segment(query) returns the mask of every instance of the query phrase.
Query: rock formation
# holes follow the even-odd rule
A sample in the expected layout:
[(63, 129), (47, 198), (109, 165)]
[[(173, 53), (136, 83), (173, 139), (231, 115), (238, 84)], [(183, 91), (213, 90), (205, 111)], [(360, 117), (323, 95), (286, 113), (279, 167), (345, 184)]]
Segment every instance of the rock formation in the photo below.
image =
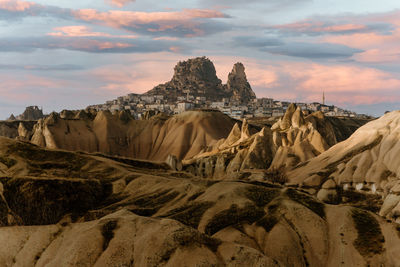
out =
[[(26, 107), (25, 111), (20, 115), (16, 117), (16, 120), (23, 120), (34, 121), (44, 118), (43, 111), (36, 106), (28, 106), (30, 107)], [(12, 118), (11, 116), (10, 118)]]
[(247, 79), (245, 72), (245, 66), (241, 63), (236, 63), (231, 71), (228, 76), (228, 80), (226, 85), (226, 89), (232, 96), (231, 98), (232, 100), (244, 103), (248, 103), (257, 98), (251, 87)]
[(393, 111), (374, 121), (372, 121), (358, 129), (351, 137), (344, 141), (337, 144), (318, 156), (306, 162), (297, 168), (288, 173), (291, 183), (318, 189), (324, 186), (328, 180), (332, 180), (337, 185), (336, 189), (343, 191), (368, 192), (374, 194), (378, 193), (384, 197), (385, 201), (380, 214), (391, 218), (397, 220), (398, 216), (397, 205), (400, 201), (397, 196), (400, 172), (400, 160), (398, 156), (399, 142), (398, 142), (400, 119), (400, 111)]
[(152, 95), (164, 95), (168, 100), (172, 102), (176, 101), (178, 96), (185, 96), (188, 94), (195, 97), (200, 96), (204, 96), (211, 101), (220, 101), (224, 98), (231, 98), (236, 101), (243, 103), (247, 103), (255, 98), (255, 94), (252, 90), (250, 85), (247, 80), (243, 64), (239, 63), (235, 64), (232, 71), (229, 75), (227, 85), (222, 85), (221, 80), (217, 77), (214, 65), (207, 57), (199, 57), (180, 62), (174, 67), (174, 74), (171, 81), (157, 86), (145, 94)]
[(227, 135), (234, 124), (234, 120), (221, 112), (209, 111), (191, 111), (170, 117), (160, 114), (152, 117), (148, 120), (134, 120), (129, 112), (123, 111), (113, 114), (107, 111), (93, 112), (80, 111), (79, 113), (63, 111), (61, 115), (54, 113), (45, 119), (39, 120), (33, 131), (32, 143), (49, 148), (57, 148), (75, 151), (99, 152), (112, 155), (159, 161), (165, 161), (170, 154), (176, 156), (178, 160), (187, 159), (205, 151), (209, 146), (213, 146), (216, 142)]
[(186, 61), (179, 62), (174, 69), (174, 74), (171, 81), (157, 86), (145, 94), (154, 95), (163, 95), (171, 101), (176, 101), (178, 95), (185, 96), (188, 94), (195, 96), (207, 96), (210, 100), (215, 99), (222, 98), (225, 93), (220, 79), (218, 79), (214, 65), (207, 57), (200, 57), (198, 58), (190, 59)]
[(276, 154), (270, 168), (284, 168), (289, 169), (316, 156), (325, 151), (331, 146), (337, 143), (334, 130), (331, 124), (326, 120), (321, 112), (314, 113), (304, 118), (301, 109), (294, 104), (291, 104), (282, 118), (271, 127), (273, 134), (273, 142), (277, 149)]
[(9, 118), (7, 120), (11, 121), (15, 121), (16, 120), (16, 116), (15, 118), (14, 114), (11, 114)]
[(11, 138), (13, 139), (18, 138), (22, 140), (24, 140), (29, 141), (32, 135), (33, 128), (36, 123), (35, 121), (0, 121), (0, 136)]
[(322, 266), (337, 266), (338, 262), (346, 266), (395, 266), (400, 260), (400, 238), (394, 225), (368, 211), (348, 206), (326, 205), (309, 195), (291, 188), (285, 188), (265, 182), (240, 181), (232, 179), (228, 181), (214, 181), (200, 180), (185, 173), (172, 170), (166, 165), (115, 157), (43, 149), (34, 145), (0, 137), (0, 184), (0, 242), (0, 266), (7, 266), (69, 266), (179, 266)]
[(241, 129), (238, 123), (235, 124), (227, 138), (219, 140), (214, 147), (210, 148), (210, 151), (197, 155), (190, 159), (183, 161), (184, 168), (198, 176), (205, 177), (223, 178), (228, 177), (233, 177), (241, 171), (249, 169), (265, 169), (269, 167), (275, 153), (272, 141), (272, 136), (271, 131), (267, 128), (263, 128), (260, 132), (250, 135), (249, 126), (245, 119), (242, 124)]

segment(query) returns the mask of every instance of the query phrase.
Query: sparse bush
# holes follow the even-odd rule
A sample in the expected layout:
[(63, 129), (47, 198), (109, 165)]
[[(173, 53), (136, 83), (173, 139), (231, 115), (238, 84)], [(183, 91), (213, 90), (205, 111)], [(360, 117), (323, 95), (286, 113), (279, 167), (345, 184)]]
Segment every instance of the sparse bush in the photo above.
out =
[(380, 254), (384, 252), (383, 244), (385, 240), (383, 235), (378, 221), (369, 212), (354, 208), (351, 212), (352, 217), (358, 234), (357, 239), (353, 243), (355, 247), (363, 257), (370, 257), (376, 254)]
[(318, 215), (322, 218), (325, 219), (326, 215), (325, 214), (325, 207), (323, 203), (317, 201), (315, 198), (304, 193), (301, 193), (294, 189), (289, 188), (286, 192), (287, 196), (292, 200), (297, 202), (305, 206)]
[(272, 168), (267, 170), (264, 174), (264, 178), (268, 181), (274, 183), (282, 184), (282, 185), (289, 181), (284, 170), (281, 166), (280, 168)]

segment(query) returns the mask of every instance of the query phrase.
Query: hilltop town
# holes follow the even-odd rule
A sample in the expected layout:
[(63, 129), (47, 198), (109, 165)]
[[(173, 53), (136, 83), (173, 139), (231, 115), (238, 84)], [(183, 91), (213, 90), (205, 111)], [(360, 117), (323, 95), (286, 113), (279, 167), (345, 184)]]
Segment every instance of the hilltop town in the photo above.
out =
[[(236, 63), (228, 77), (227, 85), (223, 85), (216, 75), (215, 67), (211, 61), (205, 57), (201, 57), (180, 62), (176, 65), (174, 75), (171, 81), (157, 86), (145, 94), (139, 94), (131, 93), (125, 96), (121, 96), (116, 99), (108, 101), (104, 104), (92, 105), (88, 107), (99, 111), (106, 110), (113, 111), (127, 110), (137, 119), (142, 118), (148, 114), (165, 113), (169, 115), (182, 113), (189, 110), (200, 109), (211, 109), (218, 110), (236, 119), (259, 117), (279, 117), (284, 115), (291, 102), (275, 100), (271, 98), (257, 98), (250, 85), (247, 79), (244, 66), (240, 63)], [(317, 102), (309, 103), (296, 103), (303, 111), (306, 115), (316, 111), (322, 111), (325, 116), (342, 117), (367, 117), (332, 105), (325, 105), (325, 95), (322, 98), (322, 104)]]

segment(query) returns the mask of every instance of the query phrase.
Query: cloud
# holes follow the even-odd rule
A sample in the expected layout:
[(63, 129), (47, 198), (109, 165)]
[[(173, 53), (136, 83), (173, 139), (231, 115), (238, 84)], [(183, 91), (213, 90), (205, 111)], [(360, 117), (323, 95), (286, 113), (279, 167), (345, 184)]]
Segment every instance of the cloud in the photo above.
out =
[(0, 69), (3, 70), (15, 70), (36, 71), (55, 71), (76, 70), (82, 70), (85, 68), (84, 67), (76, 65), (67, 64), (55, 65), (41, 65), (35, 64), (25, 65), (5, 64), (0, 64)]
[(339, 22), (316, 20), (308, 19), (310, 20), (306, 20), (293, 23), (273, 26), (267, 27), (267, 29), (277, 32), (281, 34), (293, 36), (306, 35), (310, 36), (327, 35), (342, 35), (358, 33), (363, 33), (378, 32), (386, 34), (390, 33), (393, 29), (393, 25), (386, 23), (371, 23), (367, 24), (361, 23), (352, 23), (351, 21)]
[[(389, 32), (381, 32), (377, 31), (373, 32), (360, 32), (352, 34), (335, 36), (325, 36), (321, 37), (321, 41), (350, 46), (363, 50), (365, 51), (354, 56), (353, 59), (359, 62), (364, 63), (384, 64), (389, 63), (397, 63), (400, 59), (400, 52), (398, 48), (398, 45), (400, 41), (400, 11), (387, 12), (389, 13), (372, 14), (364, 16), (355, 17), (354, 19), (360, 23), (383, 23), (390, 24), (393, 29)], [(348, 20), (351, 20), (349, 16)]]
[(32, 2), (23, 1), (17, 0), (0, 0), (0, 9), (6, 10), (12, 12), (19, 12), (27, 10), (37, 5), (36, 3)]
[(75, 51), (80, 51), (92, 53), (145, 53), (167, 51), (175, 51), (179, 46), (181, 50), (185, 50), (186, 48), (175, 42), (161, 40), (131, 39), (125, 39), (122, 41), (118, 38), (99, 38), (77, 37), (73, 38), (65, 37), (56, 37), (48, 36), (48, 37), (0, 39), (0, 52), (32, 52), (38, 49), (63, 49)]
[(106, 2), (114, 6), (121, 7), (122, 7), (130, 3), (135, 2), (135, 0), (106, 0)]
[[(43, 5), (19, 0), (0, 0), (0, 19), (5, 20), (11, 20), (26, 17), (50, 17), (59, 18), (76, 22), (82, 22), (111, 27), (154, 36), (172, 36), (187, 37), (200, 36), (228, 30), (231, 27), (221, 22), (214, 21), (213, 19), (229, 18), (229, 16), (217, 10), (207, 9), (184, 9), (180, 11), (146, 12), (112, 10), (103, 12), (95, 9), (69, 9)], [(206, 22), (213, 20), (211, 24)]]
[(279, 39), (271, 37), (266, 37), (246, 36), (238, 36), (233, 38), (234, 44), (235, 46), (252, 47), (256, 47), (261, 48), (259, 47), (279, 46), (284, 45), (283, 41)]
[(62, 27), (58, 27), (53, 29), (55, 32), (48, 33), (47, 35), (51, 36), (66, 37), (104, 37), (123, 38), (137, 38), (137, 36), (133, 35), (113, 35), (106, 33), (99, 32), (95, 32), (91, 31), (91, 28), (86, 26), (64, 26)]
[(114, 11), (102, 12), (92, 9), (83, 9), (72, 12), (76, 19), (82, 21), (111, 27), (121, 29), (152, 35), (168, 35), (186, 37), (200, 36), (226, 30), (228, 27), (224, 24), (213, 23), (211, 28), (204, 19), (228, 18), (229, 16), (217, 10), (199, 9), (185, 9), (181, 11), (155, 12)]
[(204, 6), (215, 6), (219, 7), (223, 9), (241, 9), (245, 6), (253, 5), (251, 6), (257, 5), (258, 8), (264, 11), (270, 11), (283, 12), (288, 9), (296, 7), (303, 4), (312, 3), (312, 0), (267, 0), (269, 1), (261, 0), (200, 0), (200, 4)]
[(260, 49), (262, 50), (274, 54), (312, 59), (318, 59), (341, 58), (347, 58), (351, 57), (355, 54), (363, 52), (363, 50), (353, 48), (343, 45), (327, 43), (306, 43), (294, 42), (280, 46), (270, 47), (266, 47)]

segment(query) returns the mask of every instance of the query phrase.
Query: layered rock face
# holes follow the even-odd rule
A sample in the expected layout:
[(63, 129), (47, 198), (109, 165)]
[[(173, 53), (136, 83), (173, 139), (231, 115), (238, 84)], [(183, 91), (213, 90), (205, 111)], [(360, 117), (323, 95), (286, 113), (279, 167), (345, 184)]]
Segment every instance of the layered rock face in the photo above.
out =
[(301, 109), (294, 104), (291, 104), (288, 108), (283, 118), (274, 124), (271, 128), (273, 135), (273, 142), (277, 149), (276, 154), (270, 168), (282, 168), (289, 169), (294, 167), (298, 164), (306, 161), (314, 157), (327, 150), (328, 148), (337, 143), (334, 128), (325, 118), (321, 112), (314, 113), (304, 118)]
[(324, 152), (337, 143), (351, 128), (343, 123), (335, 120), (331, 123), (332, 119), (325, 118), (321, 112), (317, 112), (305, 117), (300, 108), (292, 103), (287, 110), (283, 118), (279, 119), (271, 128), (265, 127), (260, 131), (249, 133), (247, 120), (243, 121), (242, 128), (236, 123), (228, 136), (218, 141), (215, 146), (210, 147), (208, 151), (187, 159), (183, 161), (183, 168), (197, 175), (203, 177), (223, 178), (236, 177), (242, 175), (242, 173), (251, 169), (268, 169), (272, 172), (279, 170), (283, 173), (294, 168)]
[(246, 76), (245, 71), (245, 66), (241, 63), (236, 63), (231, 71), (228, 76), (228, 80), (226, 86), (227, 91), (232, 94), (232, 100), (240, 102), (247, 103), (257, 98), (249, 83)]
[(213, 101), (220, 101), (224, 98), (231, 98), (236, 101), (244, 103), (247, 103), (255, 98), (256, 96), (247, 80), (243, 64), (239, 63), (235, 64), (232, 71), (229, 75), (227, 84), (223, 85), (218, 77), (213, 63), (207, 57), (200, 57), (177, 63), (174, 69), (174, 75), (171, 81), (157, 86), (145, 94), (152, 95), (163, 95), (170, 101), (176, 101), (178, 96), (185, 96), (189, 94), (195, 97), (200, 96), (207, 97), (208, 100)]
[(0, 247), (0, 266), (201, 266), (336, 266), (340, 264), (347, 266), (395, 266), (400, 260), (400, 238), (394, 225), (367, 211), (347, 206), (326, 205), (307, 194), (268, 183), (232, 180), (228, 181), (210, 181), (197, 179), (185, 173), (173, 171), (161, 164), (79, 153), (43, 149), (33, 145), (0, 137), (0, 169), (5, 178), (0, 178), (0, 240), (4, 245)]
[(268, 168), (275, 153), (272, 141), (272, 132), (267, 128), (263, 128), (261, 131), (251, 135), (249, 130), (249, 126), (246, 120), (244, 120), (241, 129), (238, 123), (235, 124), (227, 138), (219, 140), (215, 146), (211, 148), (208, 152), (202, 153), (188, 160), (183, 161), (184, 168), (198, 176), (205, 177), (212, 177), (216, 178), (233, 177), (241, 171), (249, 169), (264, 169)]
[(360, 128), (348, 139), (332, 147), (328, 150), (288, 173), (292, 183), (296, 184), (300, 184), (306, 187), (320, 188), (329, 183), (334, 184), (333, 190), (351, 190), (362, 192), (379, 193), (384, 197), (385, 201), (381, 210), (380, 214), (389, 218), (397, 220), (400, 215), (398, 205), (400, 202), (398, 195), (398, 190), (400, 171), (400, 161), (398, 156), (399, 142), (398, 142), (400, 119), (400, 111), (393, 111), (374, 121), (368, 123)]
[(111, 155), (116, 155), (134, 158), (161, 161), (165, 161), (169, 155), (174, 155), (179, 160), (189, 158), (205, 151), (209, 146), (213, 146), (220, 139), (228, 135), (234, 124), (234, 120), (219, 112), (209, 111), (191, 111), (170, 117), (159, 114), (147, 120), (134, 120), (128, 112), (123, 111), (113, 114), (107, 111), (96, 112), (92, 111), (69, 112), (65, 111), (60, 114), (53, 113), (48, 118), (40, 120), (35, 126), (32, 143), (49, 148), (57, 148), (75, 151), (99, 152)]

